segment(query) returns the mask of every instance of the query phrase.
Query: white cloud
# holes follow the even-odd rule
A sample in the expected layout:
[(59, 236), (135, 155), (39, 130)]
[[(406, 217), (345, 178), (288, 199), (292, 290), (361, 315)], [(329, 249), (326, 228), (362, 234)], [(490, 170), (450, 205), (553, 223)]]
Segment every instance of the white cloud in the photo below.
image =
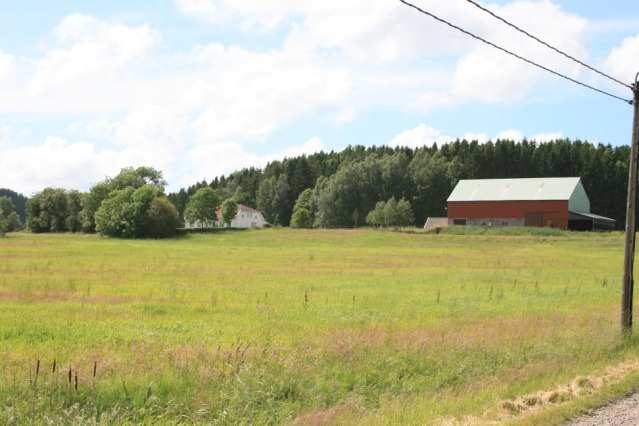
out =
[(15, 71), (16, 66), (15, 62), (15, 58), (11, 55), (4, 53), (0, 50), (0, 83), (5, 80), (12, 76)]
[(326, 147), (322, 141), (319, 137), (313, 137), (304, 143), (300, 146), (296, 146), (290, 147), (286, 149), (280, 153), (272, 157), (271, 161), (280, 159), (285, 158), (289, 158), (304, 155), (310, 155), (326, 150)]
[(550, 142), (556, 140), (563, 139), (565, 138), (563, 133), (561, 132), (552, 132), (548, 133), (541, 133), (534, 135), (530, 138), (530, 140), (542, 143)]
[[(417, 125), (417, 127), (403, 131), (396, 136), (390, 141), (389, 145), (395, 147), (401, 146), (414, 147), (431, 146), (435, 143), (440, 145), (446, 143), (457, 140), (465, 140), (471, 142), (476, 141), (481, 144), (488, 142), (490, 140), (511, 140), (517, 142), (523, 141), (525, 135), (522, 131), (515, 129), (508, 129), (499, 132), (492, 138), (485, 133), (468, 132), (460, 136), (449, 136), (440, 130), (424, 124)], [(563, 132), (549, 132), (536, 134), (528, 139), (541, 143), (549, 142), (555, 140), (564, 138)]]
[(68, 89), (69, 85), (77, 86), (83, 82), (98, 85), (105, 79), (113, 77), (113, 73), (145, 55), (159, 41), (159, 35), (147, 25), (132, 27), (120, 24), (109, 24), (91, 16), (77, 14), (65, 17), (53, 31), (58, 43), (56, 47), (48, 51), (44, 57), (37, 62), (35, 73), (29, 85), (31, 93), (39, 94), (55, 89)]
[(212, 143), (231, 140), (260, 139), (271, 133), (276, 128), (307, 112), (338, 107), (350, 96), (352, 82), (348, 73), (322, 64), (319, 58), (312, 54), (287, 49), (263, 53), (250, 51), (240, 48), (213, 44), (197, 48), (194, 54), (200, 63), (208, 69), (207, 76), (196, 84), (199, 95), (203, 97), (199, 102), (203, 109), (197, 115), (194, 125), (201, 142)]
[[(54, 158), (49, 175), (32, 179), (16, 170), (28, 187), (66, 181), (71, 172), (76, 174), (72, 186), (85, 186), (93, 177), (77, 170), (80, 163), (103, 174), (105, 165), (95, 158), (108, 158), (110, 173), (122, 166), (146, 163), (163, 169), (172, 185), (190, 184), (200, 176), (208, 178), (248, 165), (262, 165), (274, 156), (313, 152), (325, 147), (319, 138), (289, 149), (264, 147), (272, 135), (301, 119), (311, 116), (339, 127), (377, 109), (424, 113), (469, 102), (515, 102), (542, 77), (526, 65), (514, 62), (396, 2), (384, 0), (174, 0), (180, 12), (219, 25), (254, 31), (281, 31), (282, 44), (267, 51), (213, 42), (172, 52), (160, 48), (162, 37), (156, 29), (144, 23), (130, 25), (79, 14), (66, 17), (54, 28), (39, 57), (21, 59), (0, 53), (0, 114), (22, 112), (70, 118), (65, 140), (49, 139), (45, 143), (0, 150), (0, 157), (34, 155), (45, 163), (53, 145), (70, 156)], [(583, 55), (583, 19), (566, 13), (550, 0), (535, 1), (521, 0), (502, 5), (489, 5), (491, 9), (548, 37), (552, 41), (559, 41), (572, 53)], [(424, 6), (495, 41), (502, 42), (538, 59), (536, 48), (513, 42), (512, 34), (484, 14), (459, 1), (417, 0)], [(422, 124), (395, 137), (391, 144), (414, 146), (453, 139), (431, 127)], [(487, 134), (464, 134), (465, 139), (488, 140)], [(5, 86), (2, 75), (16, 80)], [(67, 161), (69, 174), (60, 165)], [(276, 153), (267, 155), (254, 154), (258, 151)], [(571, 73), (572, 68), (555, 61)]]
[[(426, 110), (470, 99), (485, 102), (509, 103), (524, 98), (534, 83), (543, 80), (547, 75), (518, 60), (496, 51), (424, 16), (398, 2), (382, 0), (326, 0), (322, 1), (300, 0), (293, 2), (285, 0), (175, 0), (179, 9), (186, 14), (216, 23), (227, 20), (248, 28), (285, 28), (289, 30), (286, 45), (311, 51), (329, 51), (331, 56), (342, 62), (374, 64), (401, 63), (405, 74), (418, 61), (457, 56), (457, 64), (447, 71), (448, 96), (442, 96), (442, 84), (434, 81), (422, 95), (424, 84), (412, 88), (417, 97), (409, 102)], [(571, 54), (585, 57), (584, 37), (587, 24), (585, 19), (564, 11), (551, 0), (536, 1), (522, 0), (501, 5), (491, 4), (486, 6), (497, 13), (535, 33), (543, 33), (545, 39), (560, 45)], [(562, 71), (575, 75), (578, 69), (575, 65), (505, 26), (497, 23), (488, 15), (462, 2), (444, 2), (436, 0), (416, 0), (417, 4), (512, 50), (536, 60), (547, 62), (549, 58)]]
[(8, 145), (10, 136), (10, 131), (9, 126), (5, 125), (0, 125), (0, 148), (4, 146), (4, 145)]
[(621, 44), (612, 49), (612, 50), (604, 62), (604, 64), (611, 73), (618, 78), (628, 82), (629, 83), (634, 82), (636, 74), (639, 70), (639, 35), (635, 35), (624, 39)]
[(508, 129), (500, 132), (495, 136), (495, 140), (511, 140), (516, 142), (520, 142), (524, 139), (524, 135), (520, 130), (512, 129)]
[(209, 179), (213, 177), (231, 173), (245, 167), (264, 167), (269, 162), (302, 155), (309, 155), (326, 149), (320, 137), (314, 137), (299, 146), (291, 146), (274, 154), (258, 155), (251, 152), (241, 144), (232, 142), (219, 144), (199, 145), (189, 151), (188, 156), (190, 166), (187, 174), (183, 176), (184, 184), (188, 184), (199, 179)]
[(108, 152), (98, 152), (92, 143), (70, 143), (63, 139), (51, 137), (39, 145), (16, 147), (4, 150), (0, 156), (0, 170), (2, 170), (2, 185), (28, 194), (40, 190), (46, 186), (54, 186), (70, 188), (76, 188), (81, 185), (86, 188), (89, 182), (98, 180), (107, 174), (113, 171), (113, 154)]
[(420, 125), (415, 128), (404, 131), (393, 138), (390, 143), (390, 146), (397, 147), (410, 147), (414, 148), (424, 146), (431, 146), (436, 143), (440, 144), (445, 143), (454, 138), (444, 135), (441, 131), (421, 123)]
[(470, 132), (463, 135), (460, 139), (469, 141), (471, 142), (476, 141), (481, 144), (488, 142), (490, 140), (490, 136), (484, 133), (474, 133)]
[[(473, 99), (488, 103), (509, 103), (523, 99), (528, 95), (533, 84), (543, 79), (553, 78), (546, 73), (520, 60), (482, 44), (478, 46), (458, 61), (454, 81), (454, 94), (463, 99)], [(490, 9), (514, 23), (522, 25), (533, 34), (544, 34), (543, 38), (553, 44), (562, 46), (565, 51), (578, 57), (586, 57), (584, 40), (587, 21), (579, 17), (562, 11), (559, 6), (548, 0), (538, 2), (526, 1), (511, 2), (502, 6), (488, 5)], [(494, 27), (486, 35), (489, 40), (539, 63), (552, 63), (554, 68), (576, 78), (579, 68), (573, 63), (531, 40), (517, 33), (509, 27), (495, 23)]]

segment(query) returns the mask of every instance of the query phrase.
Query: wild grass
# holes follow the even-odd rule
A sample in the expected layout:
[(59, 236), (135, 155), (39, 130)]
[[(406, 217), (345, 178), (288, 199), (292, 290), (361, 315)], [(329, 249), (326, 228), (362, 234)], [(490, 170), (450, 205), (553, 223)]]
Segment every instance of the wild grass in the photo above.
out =
[(91, 236), (11, 234), (0, 241), (0, 423), (27, 424), (129, 423), (300, 424), (421, 424), (481, 415), (501, 408), (501, 402), (550, 388), (637, 355), (638, 341), (620, 339), (617, 322), (623, 242), (620, 234), (502, 235), (411, 234), (365, 230), (302, 231), (271, 229), (267, 230), (193, 235), (165, 241), (122, 241)]

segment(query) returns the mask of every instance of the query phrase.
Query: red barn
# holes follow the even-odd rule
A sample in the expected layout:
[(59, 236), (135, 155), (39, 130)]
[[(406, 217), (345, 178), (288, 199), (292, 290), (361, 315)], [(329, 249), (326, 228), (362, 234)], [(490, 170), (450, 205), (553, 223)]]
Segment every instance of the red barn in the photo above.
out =
[(520, 226), (553, 227), (563, 229), (593, 230), (597, 228), (612, 228), (616, 222), (612, 219), (590, 213), (590, 201), (579, 177), (568, 178), (535, 178), (460, 180), (448, 199), (448, 221), (450, 225)]

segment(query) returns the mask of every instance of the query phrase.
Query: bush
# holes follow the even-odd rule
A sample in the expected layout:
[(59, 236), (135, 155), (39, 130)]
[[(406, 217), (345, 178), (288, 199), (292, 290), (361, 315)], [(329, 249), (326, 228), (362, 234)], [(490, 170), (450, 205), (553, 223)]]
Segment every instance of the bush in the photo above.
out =
[(138, 230), (137, 223), (139, 223), (140, 213), (139, 208), (133, 201), (133, 193), (136, 191), (130, 187), (128, 188), (111, 192), (108, 198), (102, 202), (100, 207), (95, 214), (96, 231), (104, 235), (116, 237), (131, 238), (138, 236)]
[(160, 196), (153, 199), (144, 215), (143, 232), (144, 236), (155, 238), (164, 238), (174, 236), (179, 224), (179, 219), (177, 210), (173, 204), (164, 196)]
[(382, 227), (393, 227), (412, 226), (415, 222), (414, 214), (410, 203), (404, 199), (396, 201), (393, 197), (386, 202), (378, 202), (373, 210), (369, 212), (366, 218), (366, 222), (371, 226)]
[(312, 228), (312, 218), (310, 213), (305, 207), (301, 207), (296, 209), (293, 214), (291, 220), (291, 227), (296, 228)]
[(179, 221), (176, 209), (162, 193), (160, 188), (153, 184), (147, 184), (137, 189), (129, 188), (113, 191), (108, 199), (104, 200), (95, 215), (96, 230), (104, 235), (125, 238), (137, 238), (142, 237), (159, 238), (171, 236), (175, 234)]

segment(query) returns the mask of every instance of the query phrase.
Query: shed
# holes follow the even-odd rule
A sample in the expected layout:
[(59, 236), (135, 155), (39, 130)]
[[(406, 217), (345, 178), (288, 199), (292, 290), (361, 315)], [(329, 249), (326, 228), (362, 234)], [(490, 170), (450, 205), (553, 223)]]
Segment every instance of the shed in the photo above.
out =
[(448, 199), (448, 220), (450, 225), (524, 226), (553, 227), (563, 229), (590, 229), (613, 228), (615, 223), (613, 219), (591, 213), (589, 198), (579, 177), (568, 177), (564, 178), (527, 178), (460, 180)]

